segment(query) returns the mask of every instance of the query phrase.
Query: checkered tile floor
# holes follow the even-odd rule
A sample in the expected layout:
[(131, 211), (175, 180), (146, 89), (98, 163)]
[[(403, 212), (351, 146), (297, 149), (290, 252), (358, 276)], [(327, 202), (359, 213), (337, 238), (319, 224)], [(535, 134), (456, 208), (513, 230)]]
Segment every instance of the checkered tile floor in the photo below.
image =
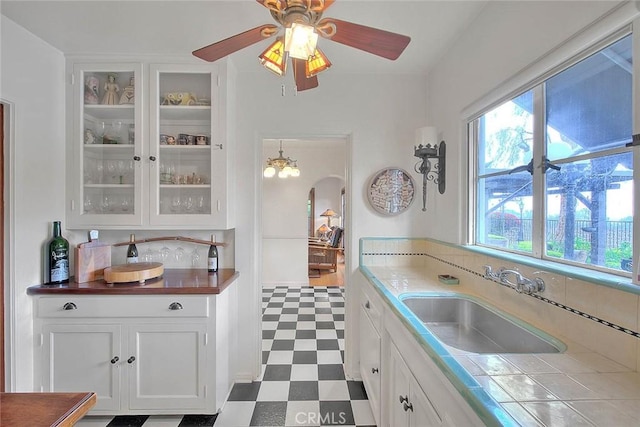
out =
[(217, 416), (203, 416), (165, 417), (161, 416), (137, 417), (116, 417), (101, 424), (89, 424), (90, 420), (84, 419), (77, 425), (81, 427), (139, 427), (177, 427), (205, 426), (228, 427), (261, 426), (320, 426), (333, 425), (362, 427), (375, 425), (362, 382), (346, 380), (343, 369), (344, 351), (344, 304), (343, 287), (316, 287), (290, 288), (282, 286), (263, 290), (263, 350), (262, 354), (263, 372), (260, 381), (236, 384), (232, 390), (222, 413)]

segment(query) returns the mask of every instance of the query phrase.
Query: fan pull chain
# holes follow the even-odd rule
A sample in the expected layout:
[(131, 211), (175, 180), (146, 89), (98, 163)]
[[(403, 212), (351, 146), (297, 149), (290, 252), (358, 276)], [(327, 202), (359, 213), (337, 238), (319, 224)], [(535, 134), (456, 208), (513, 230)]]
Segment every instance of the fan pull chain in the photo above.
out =
[(281, 95), (283, 98), (286, 94), (285, 86), (283, 83), (281, 86)]

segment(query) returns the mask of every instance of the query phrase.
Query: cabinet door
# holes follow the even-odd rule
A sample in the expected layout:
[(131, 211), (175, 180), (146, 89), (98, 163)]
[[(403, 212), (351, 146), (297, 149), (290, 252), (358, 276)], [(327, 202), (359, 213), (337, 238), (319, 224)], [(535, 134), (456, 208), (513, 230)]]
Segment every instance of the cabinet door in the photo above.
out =
[(423, 391), (413, 377), (412, 378), (408, 409), (410, 422), (409, 427), (420, 427), (441, 426), (442, 422), (431, 402)]
[(417, 382), (398, 351), (394, 344), (389, 346), (389, 365), (390, 374), (389, 378), (391, 387), (389, 407), (389, 416), (390, 426), (429, 427), (441, 426), (441, 420), (432, 404)]
[(360, 354), (360, 370), (364, 385), (369, 399), (373, 414), (377, 424), (380, 425), (380, 392), (381, 374), (380, 370), (381, 340), (379, 335), (365, 311), (364, 307), (360, 307), (360, 340), (359, 344)]
[(109, 410), (108, 411), (120, 410), (121, 390), (120, 382), (121, 342), (121, 326), (107, 324), (91, 325), (48, 324), (43, 327), (43, 346), (42, 371), (44, 376), (43, 383), (44, 390), (50, 392), (65, 392), (94, 391), (97, 395), (97, 402), (93, 411)]
[(389, 366), (384, 369), (388, 369), (389, 387), (389, 397), (390, 401), (385, 403), (388, 405), (389, 422), (389, 426), (398, 427), (405, 427), (409, 425), (409, 413), (404, 409), (403, 404), (408, 402), (410, 389), (410, 373), (394, 345), (389, 345)]
[(141, 161), (142, 151), (140, 134), (142, 129), (141, 106), (142, 66), (134, 63), (117, 64), (74, 64), (72, 97), (73, 125), (70, 132), (73, 143), (73, 169), (68, 181), (72, 189), (69, 210), (70, 227), (106, 225), (126, 226), (142, 224), (143, 212), (141, 178)]
[(197, 409), (206, 407), (206, 394), (207, 366), (205, 346), (206, 342), (206, 324), (139, 324), (129, 326), (129, 351), (126, 358), (128, 372), (130, 408), (134, 410), (143, 409)]
[(155, 225), (168, 225), (176, 227), (219, 226), (223, 207), (220, 192), (226, 192), (226, 178), (217, 174), (223, 165), (217, 163), (224, 160), (223, 150), (227, 148), (217, 136), (217, 110), (221, 102), (218, 97), (218, 76), (213, 66), (152, 65), (150, 69), (150, 159), (149, 163), (150, 201), (150, 224)]

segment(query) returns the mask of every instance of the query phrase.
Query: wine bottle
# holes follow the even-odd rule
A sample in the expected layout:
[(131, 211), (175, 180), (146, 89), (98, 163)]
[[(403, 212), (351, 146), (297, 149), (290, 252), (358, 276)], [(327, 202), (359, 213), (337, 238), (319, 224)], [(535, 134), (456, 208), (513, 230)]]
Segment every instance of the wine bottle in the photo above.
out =
[(138, 251), (136, 246), (134, 242), (135, 242), (135, 235), (131, 233), (130, 238), (130, 243), (128, 247), (127, 252), (126, 262), (127, 264), (132, 263), (137, 263), (138, 261)]
[(61, 221), (53, 221), (53, 236), (48, 245), (49, 263), (49, 283), (54, 283), (56, 284), (69, 282), (69, 243), (61, 234)]
[[(208, 253), (208, 271), (211, 272), (217, 272), (218, 268), (218, 253), (217, 248), (215, 244), (211, 244)], [(215, 241), (213, 234), (211, 238), (212, 243), (216, 242)]]

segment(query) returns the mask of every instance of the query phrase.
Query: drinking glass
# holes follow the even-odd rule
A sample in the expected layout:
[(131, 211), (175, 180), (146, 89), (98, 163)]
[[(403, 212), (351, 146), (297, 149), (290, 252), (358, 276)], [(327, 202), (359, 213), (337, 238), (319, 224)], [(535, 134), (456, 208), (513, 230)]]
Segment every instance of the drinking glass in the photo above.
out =
[(90, 196), (89, 195), (85, 195), (84, 202), (84, 212), (86, 213), (90, 213), (92, 212), (94, 208), (93, 206), (93, 202)]
[(191, 254), (191, 263), (192, 267), (197, 267), (199, 263), (200, 257), (200, 255), (197, 249), (195, 247)]
[(107, 160), (106, 163), (107, 174), (109, 177), (109, 183), (111, 184), (118, 183), (118, 181), (116, 173), (116, 161), (112, 160)]
[(180, 264), (182, 261), (184, 257), (185, 252), (183, 248), (181, 247), (177, 247), (179, 248), (176, 248), (174, 255), (175, 258), (177, 263)]
[(182, 203), (183, 207), (187, 214), (191, 214), (193, 213), (194, 205), (193, 197), (191, 196), (187, 196)]
[(171, 212), (174, 213), (180, 213), (182, 208), (181, 205), (181, 200), (180, 196), (173, 196), (171, 200)]
[(97, 140), (96, 142), (102, 144), (104, 143), (103, 139), (107, 131), (108, 127), (107, 123), (103, 121), (101, 122), (96, 123), (96, 134), (99, 138), (98, 142)]

